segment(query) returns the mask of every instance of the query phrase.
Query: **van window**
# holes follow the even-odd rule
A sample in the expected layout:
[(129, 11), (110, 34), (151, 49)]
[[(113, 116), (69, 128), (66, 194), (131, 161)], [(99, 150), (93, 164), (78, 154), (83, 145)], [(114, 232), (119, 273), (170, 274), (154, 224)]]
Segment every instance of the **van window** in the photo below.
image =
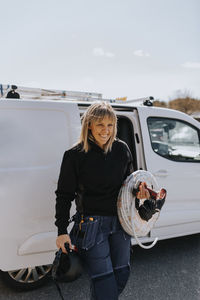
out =
[(155, 153), (164, 157), (171, 160), (186, 162), (190, 161), (195, 162), (200, 162), (200, 131), (188, 123), (179, 120), (166, 118), (150, 117), (147, 121), (151, 142), (152, 147)]

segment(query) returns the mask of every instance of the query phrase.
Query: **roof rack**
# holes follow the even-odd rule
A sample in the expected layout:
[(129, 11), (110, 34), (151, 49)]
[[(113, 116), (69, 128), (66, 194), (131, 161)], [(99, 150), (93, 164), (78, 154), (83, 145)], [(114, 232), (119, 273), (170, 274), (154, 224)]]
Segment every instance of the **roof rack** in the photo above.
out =
[(140, 104), (142, 104), (148, 106), (152, 106), (152, 100), (154, 100), (155, 99), (151, 96), (137, 99), (130, 100), (126, 100), (126, 97), (122, 98), (110, 99), (105, 99), (103, 98), (101, 93), (85, 92), (69, 91), (63, 90), (45, 89), (25, 87), (18, 87), (15, 85), (6, 85), (0, 84), (0, 98), (6, 98), (8, 92), (13, 91), (13, 92), (17, 90), (18, 95), (19, 93), (20, 99), (44, 100), (61, 100), (76, 101), (78, 100), (82, 102), (86, 102), (101, 101), (105, 101), (111, 103), (122, 103), (127, 105), (131, 103)]
[(137, 101), (137, 104), (142, 104), (146, 106), (153, 106), (154, 97), (153, 96), (149, 96), (149, 97), (138, 98), (138, 99), (127, 100), (128, 103), (133, 103), (134, 101), (135, 105)]
[(0, 98), (3, 97), (5, 98), (8, 92), (12, 90), (18, 91), (16, 92), (20, 94), (20, 99), (33, 99), (37, 100), (41, 99), (56, 100), (66, 100), (64, 99), (73, 100), (78, 100), (80, 99), (84, 101), (90, 101), (94, 98), (95, 99), (102, 99), (102, 94), (98, 93), (88, 92), (68, 91), (64, 90), (44, 89), (37, 88), (21, 87), (13, 85), (6, 85), (0, 84)]

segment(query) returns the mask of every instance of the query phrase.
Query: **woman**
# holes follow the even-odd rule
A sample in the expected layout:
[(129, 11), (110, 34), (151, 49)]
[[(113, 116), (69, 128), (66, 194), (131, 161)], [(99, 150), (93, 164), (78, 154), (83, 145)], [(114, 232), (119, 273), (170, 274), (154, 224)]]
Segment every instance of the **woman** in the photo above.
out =
[[(85, 113), (82, 120), (82, 128), (79, 143), (69, 150), (64, 153), (56, 194), (56, 221), (55, 223), (58, 228), (58, 236), (56, 242), (58, 248), (62, 248), (62, 251), (66, 253), (64, 245), (67, 241), (71, 249), (75, 243), (91, 279), (92, 295), (93, 299), (104, 300), (117, 300), (119, 295), (124, 288), (129, 277), (130, 241), (130, 236), (124, 232), (119, 222), (117, 214), (117, 199), (120, 188), (123, 182), (128, 175), (133, 172), (132, 157), (129, 148), (123, 141), (116, 139), (117, 127), (117, 119), (114, 111), (110, 104), (103, 102), (92, 104)], [(67, 229), (71, 203), (75, 198), (77, 210), (75, 217), (75, 223), (69, 237)]]

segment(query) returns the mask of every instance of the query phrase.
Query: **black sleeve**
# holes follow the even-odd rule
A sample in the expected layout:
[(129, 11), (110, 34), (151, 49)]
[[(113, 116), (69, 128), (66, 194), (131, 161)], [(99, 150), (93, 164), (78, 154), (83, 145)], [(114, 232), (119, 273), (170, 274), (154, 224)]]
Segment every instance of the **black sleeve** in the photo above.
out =
[(129, 148), (127, 144), (126, 145), (126, 149), (127, 163), (127, 167), (126, 172), (124, 178), (125, 180), (133, 171), (134, 173), (133, 160), (132, 155)]
[(67, 233), (67, 227), (69, 223), (68, 221), (69, 219), (70, 213), (71, 203), (74, 199), (76, 194), (77, 184), (77, 177), (74, 159), (73, 158), (69, 150), (65, 152), (63, 158), (61, 166), (60, 173), (58, 181), (57, 189), (55, 192), (56, 196), (56, 202), (55, 211), (56, 209), (55, 217), (56, 219), (55, 224), (58, 228), (58, 235), (65, 234)]

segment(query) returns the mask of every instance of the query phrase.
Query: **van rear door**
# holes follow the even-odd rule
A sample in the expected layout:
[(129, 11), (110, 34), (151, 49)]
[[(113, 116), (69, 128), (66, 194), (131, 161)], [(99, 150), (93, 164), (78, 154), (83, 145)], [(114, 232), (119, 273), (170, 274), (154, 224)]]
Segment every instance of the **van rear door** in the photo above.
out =
[(161, 216), (152, 232), (152, 235), (166, 236), (175, 236), (187, 234), (196, 233), (200, 231), (200, 198), (199, 194), (200, 174), (200, 124), (196, 121), (187, 115), (177, 111), (152, 107), (138, 107), (138, 111), (140, 122), (146, 165), (147, 170), (154, 174), (160, 186), (167, 189), (167, 197), (166, 202), (161, 212)]
[(78, 104), (65, 101), (35, 101), (1, 99), (0, 104), (0, 142), (1, 146), (0, 165), (0, 235), (0, 242), (1, 246), (0, 253), (0, 269), (7, 271), (30, 266), (34, 266), (52, 263), (56, 247), (55, 241), (57, 229), (54, 224), (55, 206), (55, 191), (57, 184), (61, 162), (64, 152), (71, 147), (77, 141), (80, 134), (81, 125)]

